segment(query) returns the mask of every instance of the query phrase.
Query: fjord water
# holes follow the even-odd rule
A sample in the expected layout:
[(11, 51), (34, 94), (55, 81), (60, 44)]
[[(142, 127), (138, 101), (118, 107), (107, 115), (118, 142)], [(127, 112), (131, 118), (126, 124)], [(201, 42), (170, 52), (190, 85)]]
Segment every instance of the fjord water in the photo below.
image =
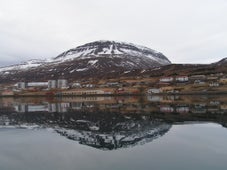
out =
[(80, 170), (121, 169), (127, 170), (142, 169), (223, 169), (227, 169), (227, 125), (227, 98), (223, 95), (218, 96), (155, 96), (133, 97), (102, 97), (48, 98), (0, 98), (0, 169), (20, 170), (41, 169), (62, 169), (67, 170), (76, 169)]

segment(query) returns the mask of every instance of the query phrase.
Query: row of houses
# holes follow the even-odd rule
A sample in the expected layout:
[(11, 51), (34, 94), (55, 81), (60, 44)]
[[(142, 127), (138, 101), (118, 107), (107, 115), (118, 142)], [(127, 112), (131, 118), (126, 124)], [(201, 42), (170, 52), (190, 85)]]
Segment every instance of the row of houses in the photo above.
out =
[(64, 95), (62, 96), (66, 95), (64, 96), (77, 95), (97, 95), (101, 94), (99, 95), (104, 94), (106, 93), (102, 90), (98, 90), (96, 89), (94, 90), (74, 90), (64, 91), (58, 94), (59, 95)]
[(163, 77), (159, 79), (159, 82), (162, 83), (169, 83), (174, 81), (181, 82), (185, 82), (189, 81), (189, 77), (187, 76), (179, 76), (175, 77)]
[(163, 77), (159, 79), (159, 82), (162, 83), (170, 83), (175, 81), (176, 82), (186, 82), (190, 81), (195, 82), (212, 81), (217, 81), (221, 83), (227, 83), (227, 78), (225, 77), (221, 74), (223, 76), (210, 75), (200, 75), (184, 76), (177, 76)]

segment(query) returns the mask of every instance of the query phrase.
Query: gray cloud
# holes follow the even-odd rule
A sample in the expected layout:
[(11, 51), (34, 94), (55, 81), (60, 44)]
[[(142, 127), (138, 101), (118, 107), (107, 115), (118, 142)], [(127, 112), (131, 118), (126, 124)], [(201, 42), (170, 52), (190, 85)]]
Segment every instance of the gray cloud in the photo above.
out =
[(146, 46), (164, 53), (172, 62), (181, 63), (207, 63), (214, 62), (224, 57), (227, 57), (227, 23), (226, 19), (227, 13), (227, 0), (170, 0), (102, 0), (66, 0), (68, 1), (60, 0), (0, 0), (0, 66), (16, 63), (27, 60), (37, 58), (48, 58), (57, 56), (61, 52), (85, 43), (102, 39), (130, 42)]

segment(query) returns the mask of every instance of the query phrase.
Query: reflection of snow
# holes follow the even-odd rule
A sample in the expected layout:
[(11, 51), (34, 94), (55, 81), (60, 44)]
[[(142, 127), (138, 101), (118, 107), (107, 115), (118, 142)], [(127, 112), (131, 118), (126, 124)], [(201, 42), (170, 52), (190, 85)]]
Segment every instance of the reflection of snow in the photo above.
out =
[(161, 112), (165, 112), (170, 113), (174, 111), (174, 108), (169, 106), (161, 106), (160, 109)]
[[(128, 121), (130, 122), (125, 122), (119, 123), (112, 127), (113, 130), (110, 132), (108, 132), (104, 133), (97, 130), (101, 129), (96, 126), (95, 127), (98, 129), (93, 129), (94, 126), (91, 126), (88, 129), (92, 130), (90, 131), (81, 131), (69, 129), (61, 128), (57, 128), (57, 132), (66, 137), (72, 140), (79, 141), (79, 143), (97, 148), (103, 149), (104, 150), (108, 149), (109, 150), (134, 146), (138, 145), (142, 145), (146, 143), (150, 142), (159, 137), (165, 134), (171, 127), (171, 125), (164, 123), (159, 122), (143, 121)], [(83, 122), (86, 124), (89, 122)]]

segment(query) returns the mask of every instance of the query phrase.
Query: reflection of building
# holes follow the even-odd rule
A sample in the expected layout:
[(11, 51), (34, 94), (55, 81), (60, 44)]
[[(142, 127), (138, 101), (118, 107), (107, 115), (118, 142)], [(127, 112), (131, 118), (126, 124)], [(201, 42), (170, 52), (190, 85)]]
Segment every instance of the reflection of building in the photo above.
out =
[(39, 105), (29, 104), (31, 105), (27, 104), (19, 104), (15, 106), (15, 110), (18, 112), (24, 113), (27, 112), (36, 112), (40, 111), (38, 112), (43, 112), (48, 111), (48, 109), (47, 105)]
[(159, 102), (163, 100), (163, 96), (162, 96), (148, 95), (147, 98), (148, 101), (155, 102)]
[(188, 113), (190, 110), (188, 106), (179, 106), (176, 108), (176, 112), (179, 113)]
[(69, 107), (70, 107), (69, 103), (51, 103), (35, 104), (25, 104), (21, 103), (14, 106), (16, 112), (22, 113), (33, 112), (67, 112)]
[(82, 102), (78, 102), (76, 103), (71, 103), (71, 108), (74, 110), (78, 110), (82, 109), (83, 105), (83, 103)]
[(191, 111), (193, 113), (207, 113), (206, 104), (195, 104)]
[(23, 113), (27, 112), (28, 108), (27, 110), (27, 105), (23, 104), (20, 104), (16, 106), (15, 107), (16, 112)]
[(160, 111), (163, 112), (170, 113), (174, 111), (174, 108), (170, 106), (160, 106)]
[(220, 110), (226, 110), (227, 112), (227, 104), (222, 104), (220, 108), (222, 109)]
[(69, 107), (70, 107), (70, 104), (68, 103), (49, 103), (48, 106), (48, 112), (59, 112), (64, 113), (62, 112), (67, 112)]
[(57, 104), (55, 103), (49, 103), (48, 106), (48, 111), (51, 112), (57, 112)]

